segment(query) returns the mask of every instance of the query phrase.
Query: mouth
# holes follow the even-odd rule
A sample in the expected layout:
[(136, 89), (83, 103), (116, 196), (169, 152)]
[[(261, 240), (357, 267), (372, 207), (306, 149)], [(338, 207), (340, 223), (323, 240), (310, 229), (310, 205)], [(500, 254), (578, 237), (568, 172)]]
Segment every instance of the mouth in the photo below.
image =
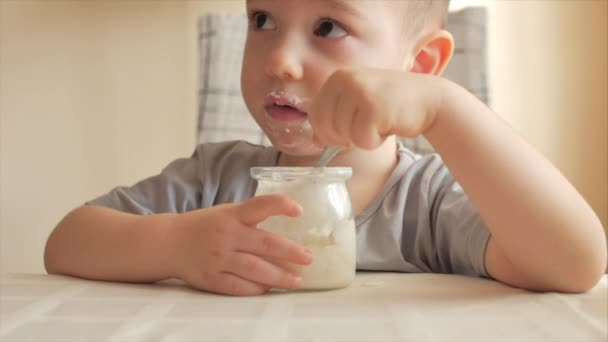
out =
[(279, 121), (291, 122), (296, 121), (302, 121), (307, 119), (307, 114), (301, 111), (294, 107), (287, 105), (271, 105), (265, 107), (267, 114), (273, 119)]
[(267, 96), (264, 102), (264, 107), (268, 116), (274, 120), (287, 123), (296, 122), (301, 122), (307, 120), (307, 114), (300, 105), (300, 102), (297, 97), (287, 97), (287, 96), (271, 94), (272, 95)]

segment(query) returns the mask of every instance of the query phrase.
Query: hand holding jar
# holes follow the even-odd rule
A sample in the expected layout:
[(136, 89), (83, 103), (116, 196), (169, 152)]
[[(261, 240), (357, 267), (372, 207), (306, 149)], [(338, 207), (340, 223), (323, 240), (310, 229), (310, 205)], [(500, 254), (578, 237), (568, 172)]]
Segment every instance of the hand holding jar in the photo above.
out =
[(286, 263), (303, 265), (310, 264), (312, 258), (311, 251), (284, 237), (256, 228), (260, 222), (271, 216), (294, 217), (301, 215), (302, 209), (293, 200), (280, 195), (257, 196), (244, 202), (223, 204), (178, 215), (172, 220), (172, 233), (167, 235), (171, 247), (167, 256), (174, 277), (181, 279), (197, 289), (231, 295), (257, 295), (267, 292), (271, 287), (289, 288), (294, 289), (300, 287), (302, 280), (298, 273), (280, 266), (273, 260), (279, 260)]

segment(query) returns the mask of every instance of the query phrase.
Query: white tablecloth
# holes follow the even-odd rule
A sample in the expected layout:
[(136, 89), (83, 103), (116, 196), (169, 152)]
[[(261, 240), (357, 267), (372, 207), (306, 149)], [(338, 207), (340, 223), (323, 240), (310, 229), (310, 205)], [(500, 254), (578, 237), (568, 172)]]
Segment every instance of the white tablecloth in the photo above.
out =
[(222, 296), (200, 292), (175, 283), (143, 285), (97, 282), (66, 277), (37, 274), (5, 274), (0, 279), (0, 341), (305, 341), (574, 341), (608, 341), (607, 277), (588, 293), (579, 295), (548, 293), (540, 294), (512, 288), (490, 280), (444, 275), (424, 274), (358, 273), (355, 282), (346, 289), (321, 292), (274, 292), (265, 296), (243, 298)]

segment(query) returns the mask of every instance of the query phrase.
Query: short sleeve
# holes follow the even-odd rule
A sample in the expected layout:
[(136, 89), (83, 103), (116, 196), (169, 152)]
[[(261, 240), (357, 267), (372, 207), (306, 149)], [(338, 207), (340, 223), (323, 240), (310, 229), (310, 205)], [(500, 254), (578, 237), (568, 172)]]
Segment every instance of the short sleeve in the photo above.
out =
[(260, 166), (274, 166), (278, 158), (278, 153), (274, 148), (255, 145), (240, 141), (225, 141), (227, 142), (199, 144), (190, 158), (183, 158), (175, 160), (162, 170), (160, 174), (148, 178), (128, 187), (123, 186), (115, 188), (106, 194), (85, 204), (103, 206), (130, 213), (143, 215), (165, 213), (182, 213), (198, 209), (210, 207), (219, 204), (243, 201), (253, 196), (256, 184), (250, 176), (249, 171), (251, 167)]
[(489, 277), (485, 267), (485, 254), (490, 233), (480, 215), (458, 183), (451, 176), (446, 167), (442, 166), (434, 176), (429, 185), (430, 213), (430, 226), (432, 242), (435, 256), (435, 262), (431, 267), (435, 272), (469, 275), (474, 276)]
[(116, 187), (106, 194), (86, 203), (86, 205), (95, 205), (107, 207), (129, 213), (145, 215), (163, 213), (183, 213), (200, 207), (201, 189), (202, 180), (198, 173), (199, 150), (196, 150), (190, 158), (183, 158), (175, 160), (162, 170), (160, 174), (145, 179), (129, 187), (124, 186)]
[(462, 188), (455, 180), (437, 153), (415, 158), (406, 171), (401, 186), (404, 202), (401, 242), (401, 251), (405, 262), (412, 264), (421, 271), (426, 272), (458, 274), (473, 276), (489, 277), (485, 267), (485, 253), (490, 233), (478, 212)]
[(463, 190), (455, 180), (438, 154), (416, 155), (405, 149), (400, 149), (399, 162), (384, 188), (373, 202), (356, 218), (357, 226), (357, 267), (361, 270), (444, 273), (488, 277), (485, 267), (485, 252), (490, 233), (478, 212)]

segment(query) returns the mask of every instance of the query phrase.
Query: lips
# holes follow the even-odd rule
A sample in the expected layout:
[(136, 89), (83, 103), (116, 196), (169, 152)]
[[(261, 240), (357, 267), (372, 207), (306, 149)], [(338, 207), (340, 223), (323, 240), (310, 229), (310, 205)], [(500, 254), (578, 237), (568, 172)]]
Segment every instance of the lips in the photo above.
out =
[(307, 116), (306, 112), (299, 108), (299, 102), (296, 97), (278, 96), (276, 94), (272, 94), (267, 96), (264, 102), (265, 110), (269, 117), (277, 121), (286, 122), (298, 122), (306, 120)]
[(306, 113), (288, 105), (270, 105), (265, 108), (268, 115), (273, 119), (280, 121), (284, 121), (288, 122), (295, 121), (301, 121), (306, 119), (307, 115)]

